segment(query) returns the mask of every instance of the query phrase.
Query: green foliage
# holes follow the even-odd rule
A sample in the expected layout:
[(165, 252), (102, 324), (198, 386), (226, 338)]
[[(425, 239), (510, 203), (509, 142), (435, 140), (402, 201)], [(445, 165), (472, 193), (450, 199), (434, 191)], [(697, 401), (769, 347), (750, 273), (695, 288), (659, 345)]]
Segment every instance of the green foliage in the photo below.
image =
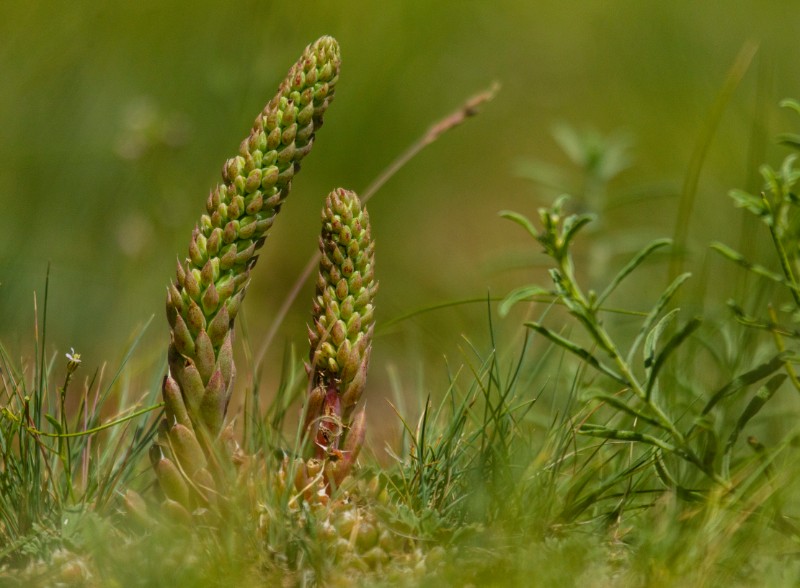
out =
[[(774, 249), (774, 258), (754, 260), (719, 242), (712, 247), (756, 279), (768, 295), (729, 303), (734, 321), (688, 316), (678, 305), (691, 274), (683, 273), (660, 282), (651, 278), (654, 262), (675, 249), (670, 239), (654, 239), (597, 277), (577, 253), (592, 222), (605, 213), (598, 199), (586, 209), (561, 195), (534, 220), (513, 211), (500, 214), (526, 230), (548, 261), (550, 285), (526, 284), (512, 290), (497, 308), (487, 296), (487, 342), (466, 337), (459, 368), (449, 369), (444, 391), (420, 385), (416, 414), (399, 408), (400, 439), (386, 438), (394, 464), (362, 457), (360, 469), (316, 490), (341, 450), (320, 424), (317, 457), (307, 460), (310, 422), (335, 417), (340, 427), (351, 426), (342, 446), (355, 457), (364, 442), (363, 410), (350, 422), (348, 413), (361, 396), (373, 332), (372, 240), (356, 195), (342, 191), (350, 204), (331, 200), (325, 218), (339, 241), (323, 251), (321, 284), (315, 301), (309, 386), (294, 348), (288, 348), (275, 395), (263, 406), (260, 356), (254, 363), (244, 327), (245, 372), (252, 384), (245, 402), (241, 450), (230, 453), (237, 475), (220, 495), (223, 517), (188, 499), (193, 512), (168, 508), (172, 470), (160, 470), (158, 491), (143, 451), (153, 442), (158, 377), (141, 399), (132, 397), (130, 358), (137, 339), (108, 385), (96, 373), (74, 398), (81, 357), (72, 350), (61, 362), (45, 354), (46, 301), (36, 340), (35, 362), (17, 366), (0, 346), (0, 581), (13, 585), (194, 586), (277, 583), (284, 585), (796, 585), (800, 568), (791, 556), (799, 539), (797, 488), (799, 428), (791, 424), (798, 395), (787, 395), (787, 380), (800, 392), (795, 345), (800, 335), (798, 172), (790, 155), (779, 169), (763, 166), (764, 194), (731, 193), (735, 203), (758, 218)], [(604, 202), (612, 179), (629, 165), (628, 142), (560, 130), (559, 142)], [(173, 287), (168, 304), (173, 339), (170, 370), (176, 373), (205, 358), (194, 349), (218, 303)], [(201, 422), (179, 411), (188, 390), (178, 390), (166, 412), (169, 444), (184, 469), (195, 457), (212, 462), (217, 454), (180, 446), (182, 430)], [(179, 287), (194, 290), (192, 272), (214, 274), (204, 252), (217, 224), (207, 221), (208, 237), (196, 232)], [(256, 193), (263, 174), (247, 168), (247, 148), (224, 172), (233, 192)], [(236, 293), (243, 293), (261, 237), (244, 245)], [(355, 311), (344, 308), (350, 291), (362, 290)], [(231, 351), (232, 313), (220, 333)], [(206, 386), (220, 345), (209, 347)], [(209, 215), (229, 204), (210, 197)], [(796, 149), (800, 140), (787, 133), (779, 141)], [(113, 399), (120, 408), (117, 416), (106, 416)], [(217, 436), (222, 421), (205, 424)], [(314, 388), (324, 383), (326, 405)], [(191, 312), (201, 302), (214, 310)], [(347, 242), (363, 229), (363, 241)], [(800, 114), (798, 102), (784, 104)], [(216, 282), (205, 276), (206, 292)], [(63, 373), (62, 386), (51, 385)]]
[[(625, 350), (608, 326), (608, 319), (602, 305), (626, 279), (656, 250), (669, 245), (668, 240), (658, 240), (646, 247), (621, 269), (601, 294), (583, 291), (576, 277), (570, 247), (578, 230), (590, 220), (584, 215), (564, 215), (565, 198), (559, 198), (552, 208), (540, 210), (541, 230), (535, 229), (530, 221), (517, 214), (504, 213), (532, 234), (557, 265), (550, 271), (555, 298), (580, 325), (589, 338), (585, 343), (563, 335), (539, 322), (526, 322), (527, 326), (604, 376), (607, 382), (593, 383), (582, 395), (596, 407), (596, 415), (579, 423), (577, 433), (629, 447), (636, 466), (612, 475), (594, 487), (587, 486), (584, 500), (567, 510), (571, 518), (577, 516), (595, 501), (641, 474), (639, 465), (649, 463), (655, 476), (651, 482), (637, 482), (644, 486), (640, 492), (652, 493), (658, 487), (652, 485), (655, 481), (685, 497), (696, 500), (716, 493), (727, 507), (733, 508), (754, 485), (767, 483), (761, 468), (753, 466), (751, 458), (734, 451), (739, 434), (772, 397), (786, 378), (785, 374), (772, 375), (786, 365), (788, 357), (780, 353), (772, 359), (737, 376), (716, 391), (708, 390), (698, 380), (681, 391), (665, 374), (685, 346), (691, 346), (691, 336), (702, 324), (696, 317), (678, 325), (679, 309), (666, 310), (688, 274), (680, 276), (667, 286), (648, 311), (636, 310), (644, 316), (637, 335)], [(770, 378), (732, 421), (730, 415), (750, 387), (766, 379)], [(765, 459), (773, 460), (786, 446), (782, 444), (766, 454)], [(736, 472), (731, 472), (731, 464), (737, 464)], [(635, 359), (641, 347), (641, 359)]]

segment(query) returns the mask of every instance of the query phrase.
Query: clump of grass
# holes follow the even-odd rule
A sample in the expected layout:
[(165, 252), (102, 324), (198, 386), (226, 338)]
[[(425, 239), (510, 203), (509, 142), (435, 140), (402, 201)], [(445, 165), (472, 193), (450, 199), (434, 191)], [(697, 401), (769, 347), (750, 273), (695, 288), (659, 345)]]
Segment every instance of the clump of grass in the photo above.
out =
[[(16, 365), (4, 347), (0, 346), (1, 399), (0, 430), (0, 561), (12, 565), (22, 564), (32, 558), (47, 558), (70, 547), (79, 548), (87, 521), (113, 515), (118, 494), (133, 484), (143, 456), (155, 433), (155, 427), (147, 421), (147, 414), (160, 406), (151, 392), (136, 398), (127, 380), (121, 377), (144, 331), (140, 332), (109, 381), (104, 378), (105, 368), (97, 370), (81, 383), (76, 381), (82, 365), (80, 354), (72, 350), (63, 357), (46, 353), (47, 283), (41, 313), (35, 310), (36, 324), (34, 332), (35, 360), (29, 364)], [(117, 414), (109, 416), (112, 398), (119, 408)], [(61, 385), (55, 383), (59, 371), (63, 378)]]

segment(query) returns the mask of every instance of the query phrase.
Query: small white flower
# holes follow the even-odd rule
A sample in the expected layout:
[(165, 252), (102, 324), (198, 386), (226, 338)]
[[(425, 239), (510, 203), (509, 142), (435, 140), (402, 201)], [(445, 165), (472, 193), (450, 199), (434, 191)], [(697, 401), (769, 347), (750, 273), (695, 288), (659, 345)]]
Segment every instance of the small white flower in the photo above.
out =
[(74, 348), (71, 347), (70, 352), (65, 354), (68, 361), (67, 369), (69, 373), (73, 372), (77, 369), (81, 362), (81, 355), (75, 352)]

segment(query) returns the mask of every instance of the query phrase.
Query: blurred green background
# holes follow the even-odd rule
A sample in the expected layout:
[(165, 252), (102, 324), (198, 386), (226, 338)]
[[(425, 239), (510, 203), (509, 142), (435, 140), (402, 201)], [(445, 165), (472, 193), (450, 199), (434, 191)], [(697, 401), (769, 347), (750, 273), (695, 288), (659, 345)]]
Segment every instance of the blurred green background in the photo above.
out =
[[(226, 2), (159, 0), (76, 2), (7, 0), (0, 5), (0, 339), (13, 353), (24, 354), (32, 347), (34, 289), (41, 300), (47, 265), (51, 263), (47, 350), (77, 349), (91, 367), (120, 358), (133, 332), (155, 313), (144, 354), (158, 362), (165, 352), (164, 292), (178, 256), (186, 255), (189, 234), (220, 171), (305, 45), (324, 33), (335, 36), (342, 46), (343, 64), (337, 96), (291, 196), (263, 250), (246, 303), (245, 318), (251, 346), (258, 348), (277, 310), (316, 245), (320, 206), (327, 191), (339, 185), (360, 191), (432, 123), (496, 80), (503, 88), (483, 113), (433, 144), (389, 182), (370, 203), (380, 283), (378, 321), (387, 321), (416, 308), (450, 300), (504, 294), (516, 285), (545, 278), (534, 267), (539, 253), (522, 231), (496, 215), (508, 207), (531, 215), (554, 195), (519, 174), (539, 161), (561, 166), (578, 186), (581, 176), (552, 137), (552, 126), (560, 121), (606, 134), (621, 128), (632, 138), (633, 165), (613, 180), (609, 192), (636, 196), (610, 209), (601, 238), (613, 240), (616, 233), (672, 236), (680, 190), (691, 154), (734, 59), (747, 41), (760, 43), (753, 62), (726, 107), (704, 165), (691, 223), (689, 267), (702, 266), (712, 238), (738, 245), (742, 217), (726, 196), (731, 187), (758, 189), (757, 163), (780, 155), (770, 138), (796, 121), (776, 107), (781, 97), (800, 97), (800, 21), (796, 5), (784, 0), (655, 2), (642, 0), (385, 2)], [(374, 386), (385, 386), (387, 368), (401, 355), (439, 359), (458, 345), (461, 332), (485, 335), (485, 308), (475, 305), (424, 314), (381, 333), (373, 358)], [(312, 288), (309, 283), (279, 333), (268, 357), (278, 361), (287, 342), (305, 353), (305, 328)]]

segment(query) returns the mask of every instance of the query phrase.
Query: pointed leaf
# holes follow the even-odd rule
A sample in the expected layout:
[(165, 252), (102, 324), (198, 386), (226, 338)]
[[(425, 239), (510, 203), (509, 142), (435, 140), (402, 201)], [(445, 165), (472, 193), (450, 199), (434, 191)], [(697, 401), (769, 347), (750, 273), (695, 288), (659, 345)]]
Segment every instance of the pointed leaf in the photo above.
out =
[(566, 251), (568, 248), (572, 240), (581, 228), (595, 219), (595, 215), (589, 214), (585, 214), (581, 215), (571, 215), (564, 221), (561, 251)]
[(543, 296), (552, 297), (553, 293), (541, 287), (533, 285), (518, 287), (505, 296), (499, 307), (499, 313), (501, 317), (507, 316), (513, 306), (517, 303), (531, 298), (537, 296)]
[(53, 427), (56, 433), (60, 435), (63, 431), (62, 426), (58, 419), (53, 416), (49, 414), (45, 414), (45, 418)]
[(173, 420), (191, 429), (192, 428), (191, 421), (178, 384), (170, 375), (166, 375), (163, 380), (162, 387), (162, 396), (164, 400), (167, 413), (167, 417), (170, 422)]
[(204, 383), (207, 384), (214, 370), (215, 364), (215, 356), (213, 343), (207, 333), (203, 329), (198, 334), (195, 340), (195, 363)]
[(652, 242), (639, 252), (622, 268), (596, 300), (594, 307), (599, 309), (603, 303), (628, 275), (632, 272), (651, 254), (658, 249), (671, 245), (672, 239), (659, 239)]
[(800, 286), (791, 283), (785, 279), (783, 275), (776, 273), (761, 265), (750, 262), (741, 254), (727, 246), (718, 242), (710, 244), (712, 248), (727, 258), (733, 261), (745, 269), (759, 276), (784, 286), (796, 292), (800, 292)]
[(592, 353), (576, 344), (564, 338), (543, 326), (534, 322), (526, 322), (525, 326), (531, 328), (549, 339), (556, 344), (577, 356), (599, 371), (607, 375), (616, 381), (626, 386), (631, 384), (612, 369), (599, 361)]
[(527, 217), (515, 212), (507, 210), (499, 211), (499, 216), (512, 221), (524, 228), (528, 233), (536, 239), (539, 237), (539, 233), (532, 223)]
[(678, 314), (680, 309), (673, 309), (661, 318), (655, 326), (649, 331), (645, 340), (643, 351), (644, 366), (647, 373), (649, 374), (655, 362), (656, 350), (658, 341), (662, 333)]
[(757, 382), (770, 375), (782, 367), (785, 363), (787, 356), (783, 353), (779, 353), (768, 361), (763, 363), (749, 371), (737, 376), (715, 392), (706, 404), (701, 413), (703, 415), (707, 414), (723, 399), (752, 384)]
[(671, 354), (676, 349), (700, 326), (702, 322), (699, 318), (695, 317), (689, 321), (677, 332), (670, 338), (662, 350), (656, 357), (649, 374), (645, 392), (646, 398), (649, 398), (652, 391), (660, 370), (666, 360)]
[(724, 450), (727, 457), (733, 448), (741, 432), (750, 420), (755, 417), (758, 413), (774, 395), (777, 390), (787, 378), (787, 374), (781, 373), (773, 376), (760, 388), (747, 405), (739, 417), (736, 424), (729, 437)]
[(684, 273), (677, 277), (664, 291), (645, 319), (629, 351), (627, 358), (627, 363), (632, 365), (634, 355), (648, 333), (651, 329), (658, 317), (680, 287), (691, 275), (690, 273)]
[(210, 379), (204, 393), (200, 408), (200, 414), (205, 425), (214, 437), (218, 434), (222, 427), (225, 415), (226, 401), (226, 389), (222, 374), (219, 370), (216, 370)]

